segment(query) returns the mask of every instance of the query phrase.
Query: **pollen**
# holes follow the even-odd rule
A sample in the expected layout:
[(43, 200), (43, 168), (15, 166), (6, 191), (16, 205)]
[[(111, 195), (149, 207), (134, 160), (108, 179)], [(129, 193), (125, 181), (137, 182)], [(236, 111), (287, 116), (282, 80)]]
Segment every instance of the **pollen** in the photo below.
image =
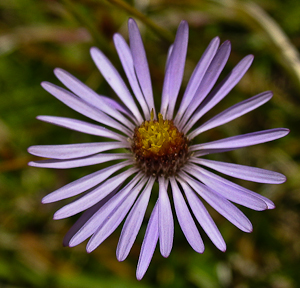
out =
[(148, 175), (161, 176), (159, 175), (171, 176), (175, 175), (186, 162), (188, 158), (188, 141), (182, 132), (181, 133), (171, 120), (164, 120), (162, 114), (158, 113), (158, 120), (154, 120), (154, 113), (152, 108), (151, 115), (151, 119), (148, 121), (144, 121), (140, 126), (135, 129), (133, 139), (132, 148), (138, 167)]

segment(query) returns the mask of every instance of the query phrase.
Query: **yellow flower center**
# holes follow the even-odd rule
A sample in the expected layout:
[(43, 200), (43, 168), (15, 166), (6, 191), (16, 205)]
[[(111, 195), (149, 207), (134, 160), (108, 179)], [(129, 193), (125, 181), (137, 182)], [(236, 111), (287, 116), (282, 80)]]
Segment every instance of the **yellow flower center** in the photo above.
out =
[(182, 139), (182, 135), (174, 125), (172, 121), (167, 120), (163, 120), (162, 114), (158, 113), (158, 121), (154, 120), (154, 114), (152, 109), (151, 114), (151, 121), (145, 121), (138, 129), (136, 135), (140, 143), (139, 147), (145, 151), (143, 151), (146, 156), (148, 154), (163, 155), (172, 151), (169, 150), (176, 150), (176, 146)]
[(154, 120), (154, 113), (152, 109), (151, 114), (151, 119), (148, 121), (144, 121), (140, 126), (135, 129), (133, 139), (132, 150), (135, 156), (138, 166), (148, 174), (156, 174), (174, 175), (187, 159), (188, 151), (188, 141), (184, 134), (177, 129), (172, 120), (164, 120), (162, 115), (158, 113), (158, 120)]

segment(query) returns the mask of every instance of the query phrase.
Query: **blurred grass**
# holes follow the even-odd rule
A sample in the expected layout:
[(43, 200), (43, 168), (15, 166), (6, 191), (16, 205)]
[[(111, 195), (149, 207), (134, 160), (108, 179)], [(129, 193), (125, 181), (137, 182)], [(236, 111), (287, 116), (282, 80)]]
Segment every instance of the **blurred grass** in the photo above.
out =
[[(299, 146), (299, 62), (298, 53), (300, 45), (300, 6), (297, 0), (232, 1), (186, 0), (124, 1), (108, 0), (42, 0), (0, 0), (0, 220), (0, 287), (84, 287), (241, 287), (263, 287), (288, 288), (299, 287), (300, 223)], [(272, 199), (278, 208), (262, 213), (243, 209), (254, 225), (254, 233), (246, 234), (234, 227), (215, 212), (211, 212), (227, 243), (227, 253), (219, 252), (202, 232), (207, 250), (200, 256), (189, 247), (177, 224), (175, 231), (175, 243), (170, 257), (166, 260), (156, 252), (145, 278), (141, 282), (135, 281), (135, 270), (143, 234), (140, 234), (127, 260), (120, 264), (115, 258), (115, 251), (120, 229), (91, 254), (86, 254), (84, 244), (74, 248), (63, 248), (61, 244), (64, 234), (76, 219), (52, 221), (52, 213), (64, 204), (41, 205), (40, 201), (43, 196), (61, 186), (98, 168), (96, 167), (79, 168), (68, 171), (30, 168), (26, 163), (33, 158), (26, 151), (28, 146), (38, 144), (58, 144), (91, 141), (89, 136), (39, 122), (34, 118), (38, 115), (55, 115), (78, 118), (82, 117), (42, 90), (39, 83), (45, 80), (58, 84), (51, 71), (57, 66), (67, 70), (103, 95), (115, 96), (96, 69), (89, 56), (89, 48), (94, 45), (105, 51), (118, 69), (122, 71), (112, 43), (112, 36), (116, 31), (127, 37), (126, 23), (129, 16), (139, 19), (150, 67), (156, 100), (159, 104), (166, 55), (169, 42), (181, 19), (187, 19), (190, 25), (190, 39), (184, 84), (186, 84), (193, 68), (210, 40), (217, 35), (232, 42), (232, 52), (226, 69), (227, 73), (246, 54), (255, 54), (253, 65), (239, 84), (208, 116), (214, 115), (233, 104), (265, 90), (272, 90), (275, 94), (271, 101), (255, 111), (219, 128), (198, 137), (198, 141), (205, 141), (252, 131), (277, 127), (286, 127), (292, 129), (289, 136), (277, 141), (220, 155), (214, 155), (218, 159), (279, 171), (287, 175), (288, 181), (281, 185), (260, 185), (244, 181), (239, 183)]]

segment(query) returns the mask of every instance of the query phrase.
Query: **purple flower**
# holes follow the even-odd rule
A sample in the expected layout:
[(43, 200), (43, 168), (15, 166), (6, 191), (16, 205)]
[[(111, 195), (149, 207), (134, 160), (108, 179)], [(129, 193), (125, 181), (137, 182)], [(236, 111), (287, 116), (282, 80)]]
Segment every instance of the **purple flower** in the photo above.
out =
[(197, 127), (193, 127), (195, 123), (226, 96), (245, 74), (252, 62), (254, 56), (248, 55), (240, 61), (221, 83), (214, 86), (228, 59), (230, 52), (230, 41), (225, 41), (221, 46), (218, 36), (212, 40), (199, 61), (189, 81), (176, 115), (174, 115), (175, 106), (183, 76), (188, 40), (188, 24), (183, 20), (179, 26), (174, 43), (169, 50), (162, 93), (160, 113), (156, 114), (149, 70), (143, 43), (136, 23), (132, 18), (128, 22), (130, 47), (120, 34), (114, 34), (114, 42), (135, 99), (115, 68), (102, 52), (96, 48), (91, 48), (91, 55), (97, 67), (123, 104), (98, 94), (63, 69), (55, 69), (55, 75), (69, 90), (64, 89), (48, 82), (42, 82), (43, 88), (71, 108), (99, 123), (100, 125), (69, 118), (49, 116), (38, 116), (40, 120), (81, 132), (111, 139), (107, 142), (58, 145), (33, 146), (28, 149), (31, 154), (51, 159), (29, 162), (30, 166), (61, 169), (92, 165), (117, 160), (114, 164), (72, 182), (44, 197), (42, 203), (49, 203), (79, 195), (80, 197), (58, 210), (54, 215), (54, 219), (62, 219), (85, 211), (64, 238), (64, 244), (72, 247), (90, 238), (87, 245), (87, 252), (93, 251), (125, 220), (117, 248), (117, 259), (122, 262), (128, 255), (141, 226), (154, 183), (158, 181), (159, 195), (151, 215), (143, 241), (136, 274), (138, 279), (142, 278), (148, 267), (158, 241), (162, 256), (168, 257), (173, 246), (174, 224), (170, 199), (171, 197), (180, 226), (187, 240), (195, 251), (203, 253), (204, 245), (190, 210), (218, 250), (226, 251), (226, 245), (217, 227), (202, 202), (204, 200), (237, 227), (246, 232), (252, 232), (252, 224), (248, 219), (232, 202), (259, 211), (276, 207), (271, 200), (210, 172), (211, 169), (232, 177), (262, 183), (280, 184), (286, 181), (285, 176), (277, 172), (235, 164), (209, 160), (202, 157), (208, 154), (223, 152), (275, 140), (288, 134), (289, 129), (279, 128), (244, 134), (206, 143), (192, 144), (192, 139), (201, 133), (229, 122), (255, 109), (271, 99), (273, 92), (267, 91), (238, 103)]

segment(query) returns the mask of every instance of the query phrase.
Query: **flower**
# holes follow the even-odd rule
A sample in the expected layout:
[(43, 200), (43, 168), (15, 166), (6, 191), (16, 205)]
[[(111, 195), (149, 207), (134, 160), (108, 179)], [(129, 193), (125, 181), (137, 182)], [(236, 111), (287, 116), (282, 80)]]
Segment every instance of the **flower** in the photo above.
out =
[[(158, 241), (162, 255), (167, 258), (172, 250), (174, 229), (173, 215), (169, 196), (172, 196), (176, 214), (183, 233), (193, 249), (201, 254), (204, 250), (204, 245), (190, 210), (218, 250), (226, 251), (226, 245), (217, 227), (202, 202), (201, 198), (242, 231), (252, 232), (252, 224), (248, 219), (232, 202), (258, 211), (275, 208), (273, 201), (208, 171), (206, 167), (232, 177), (263, 183), (279, 184), (285, 182), (285, 176), (279, 173), (254, 167), (209, 160), (202, 157), (209, 154), (223, 152), (275, 140), (288, 134), (289, 129), (279, 128), (244, 134), (206, 143), (192, 144), (191, 140), (201, 133), (229, 122), (255, 109), (271, 99), (273, 92), (267, 91), (238, 103), (222, 112), (198, 127), (193, 125), (228, 94), (244, 75), (253, 61), (253, 56), (249, 55), (242, 59), (221, 83), (214, 86), (228, 59), (230, 52), (230, 41), (225, 41), (221, 46), (218, 36), (212, 40), (199, 61), (191, 76), (175, 117), (174, 112), (179, 91), (183, 77), (188, 40), (188, 25), (185, 20), (180, 23), (174, 43), (169, 49), (163, 86), (160, 113), (156, 114), (149, 70), (145, 52), (138, 27), (134, 19), (129, 19), (128, 24), (130, 47), (120, 34), (114, 34), (114, 43), (135, 99), (115, 68), (102, 52), (96, 48), (91, 48), (91, 56), (103, 76), (123, 103), (123, 105), (109, 98), (99, 95), (63, 69), (55, 69), (55, 75), (70, 91), (47, 82), (42, 83), (43, 88), (72, 109), (100, 123), (100, 125), (69, 118), (49, 116), (38, 116), (39, 120), (77, 131), (110, 139), (114, 141), (63, 145), (32, 146), (28, 149), (31, 154), (52, 159), (29, 162), (30, 166), (61, 169), (87, 166), (117, 160), (123, 160), (83, 177), (43, 197), (42, 203), (50, 203), (82, 194), (79, 198), (59, 209), (54, 215), (54, 219), (62, 219), (85, 211), (64, 237), (64, 244), (72, 247), (90, 238), (87, 245), (87, 252), (93, 251), (125, 220), (117, 248), (117, 259), (122, 262), (128, 255), (141, 226), (154, 183), (158, 182), (159, 194), (148, 223), (139, 258), (136, 275), (138, 279), (142, 278), (147, 270)], [(114, 153), (101, 153), (114, 149)]]

